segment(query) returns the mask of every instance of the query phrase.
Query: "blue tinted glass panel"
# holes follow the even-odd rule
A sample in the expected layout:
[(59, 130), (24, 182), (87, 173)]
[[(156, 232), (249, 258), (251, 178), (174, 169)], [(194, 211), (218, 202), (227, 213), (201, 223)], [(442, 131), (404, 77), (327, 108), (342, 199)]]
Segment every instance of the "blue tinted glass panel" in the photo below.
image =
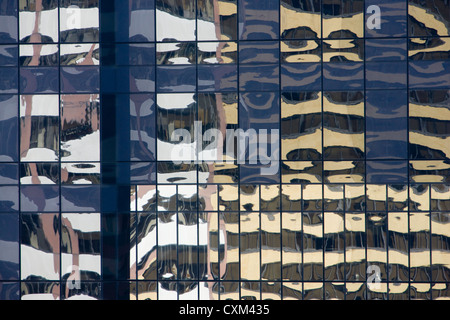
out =
[(385, 183), (387, 182), (395, 184), (396, 183), (402, 184), (407, 183), (408, 179), (408, 166), (407, 161), (367, 161), (366, 168), (366, 175), (367, 183)]
[(366, 91), (366, 146), (367, 158), (376, 159), (405, 159), (407, 156), (407, 91), (386, 91)]
[(401, 38), (397, 39), (366, 39), (365, 46), (365, 51), (366, 61), (370, 62), (375, 61), (397, 61), (406, 60), (407, 56), (407, 42), (406, 38)]
[(411, 89), (430, 88), (430, 89), (443, 88), (450, 88), (450, 61), (415, 61), (409, 63), (409, 84)]
[(282, 89), (287, 91), (306, 90), (321, 90), (322, 86), (322, 72), (320, 63), (301, 63), (299, 64), (286, 64), (281, 66), (281, 85)]
[(241, 65), (239, 69), (239, 84), (240, 90), (245, 91), (274, 91), (279, 89), (279, 69), (278, 65)]
[(375, 5), (380, 8), (380, 23), (379, 27), (371, 27), (372, 25), (371, 21), (377, 16), (372, 10), (367, 10), (366, 19), (366, 37), (406, 37), (407, 19), (407, 1), (403, 0), (393, 0), (385, 3), (374, 0), (367, 0), (365, 3), (366, 8), (370, 9), (370, 6)]
[(18, 13), (17, 6), (17, 1), (4, 1), (0, 7), (0, 43), (12, 43), (17, 42), (18, 38), (17, 31), (17, 24), (18, 20), (17, 17)]
[(362, 89), (364, 85), (364, 70), (363, 63), (324, 63), (323, 68), (323, 82), (324, 90), (345, 90)]
[(258, 0), (244, 0), (239, 2), (239, 38), (243, 40), (260, 40), (277, 39), (279, 36), (279, 1), (264, 1), (262, 2)]
[(158, 78), (157, 90), (161, 92), (191, 92), (195, 91), (196, 85), (196, 71), (195, 67), (191, 66), (171, 66), (163, 67), (161, 66), (157, 68), (157, 80)]
[(209, 91), (237, 91), (237, 65), (198, 65), (198, 91), (206, 92)]
[(406, 62), (366, 62), (366, 89), (400, 89), (406, 87), (407, 79), (407, 66)]
[[(16, 214), (0, 214), (0, 231), (1, 229), (0, 238), (0, 278), (3, 280), (19, 280), (19, 216)], [(1, 291), (0, 293), (0, 300), (1, 298)]]

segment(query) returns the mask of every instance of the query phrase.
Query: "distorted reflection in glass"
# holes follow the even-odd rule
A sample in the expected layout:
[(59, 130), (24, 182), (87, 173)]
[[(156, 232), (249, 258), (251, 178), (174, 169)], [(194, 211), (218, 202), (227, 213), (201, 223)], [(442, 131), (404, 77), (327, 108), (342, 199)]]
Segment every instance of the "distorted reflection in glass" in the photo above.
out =
[(356, 39), (352, 40), (323, 40), (323, 62), (334, 62), (357, 61), (363, 61), (364, 57), (364, 43), (362, 39)]
[(417, 0), (412, 0), (408, 2), (408, 23), (409, 28), (408, 32), (409, 36), (450, 36), (450, 25), (449, 23), (450, 19), (448, 11), (448, 4), (443, 0), (437, 0), (424, 2)]
[(448, 283), (450, 279), (450, 266), (447, 258), (450, 252), (449, 230), (450, 222), (450, 214), (447, 212), (431, 212), (431, 247), (432, 275), (432, 282), (444, 282)]
[(324, 250), (323, 223), (323, 213), (317, 212), (306, 212), (302, 214), (303, 234), (303, 281), (318, 281), (323, 280), (324, 272), (324, 258), (323, 254)]
[(319, 41), (311, 40), (291, 40), (289, 41), (284, 41), (280, 43), (281, 56), (282, 62), (292, 63), (299, 62), (319, 62), (322, 60), (321, 53), (321, 44)]
[(343, 0), (334, 1), (332, 0), (324, 0), (322, 4), (323, 16), (322, 22), (323, 26), (323, 30), (322, 34), (324, 38), (346, 38), (363, 37), (364, 31), (364, 1), (360, 0), (355, 1)]
[(312, 160), (321, 159), (322, 153), (322, 105), (321, 92), (284, 92), (281, 97), (281, 109), (282, 159), (289, 160)]
[[(261, 278), (260, 252), (261, 248), (260, 230), (260, 214), (257, 212), (247, 212), (245, 213), (241, 212), (240, 217), (240, 269), (240, 278), (243, 280), (260, 280)], [(252, 291), (254, 290), (248, 289)]]
[(237, 37), (237, 0), (197, 0), (197, 12), (198, 40), (235, 40)]
[(449, 146), (444, 141), (450, 136), (445, 124), (450, 120), (450, 114), (448, 109), (448, 105), (450, 100), (450, 90), (412, 90), (409, 94), (409, 125), (410, 159), (448, 159), (450, 154)]
[(157, 1), (156, 6), (156, 41), (171, 41), (175, 40), (182, 41), (192, 41), (196, 40), (196, 1), (177, 3), (167, 0), (162, 1)]
[(323, 108), (324, 114), (324, 157), (327, 159), (341, 160), (363, 158), (365, 148), (364, 133), (364, 94), (358, 90), (354, 92), (328, 92), (324, 93), (324, 104)]
[(14, 1), (15, 2), (4, 2), (3, 6), (0, 9), (0, 43), (5, 43), (16, 42), (18, 37), (17, 31), (18, 13), (17, 6), (18, 8), (18, 3)]
[(20, 45), (20, 66), (58, 66), (59, 56), (59, 49), (57, 45), (39, 45), (35, 44), (31, 45), (27, 44), (28, 45)]
[(61, 42), (92, 42), (99, 41), (99, 29), (100, 25), (99, 20), (99, 0), (63, 0), (60, 4), (59, 14), (60, 24), (59, 22), (60, 38)]
[[(261, 279), (271, 281), (281, 281), (281, 237), (280, 233), (281, 229), (281, 213), (277, 212), (273, 212), (271, 213), (261, 213)], [(268, 285), (267, 289), (268, 289), (270, 293), (274, 293), (269, 288), (274, 288)]]
[(59, 114), (58, 101), (59, 99), (57, 95), (22, 95), (20, 99), (21, 133), (20, 152), (21, 161), (57, 161), (59, 158)]
[(100, 214), (93, 213), (87, 214), (78, 213), (76, 214), (63, 214), (61, 222), (61, 249), (62, 255), (61, 259), (62, 265), (61, 265), (63, 285), (63, 296), (67, 297), (80, 296), (86, 296), (87, 292), (83, 292), (80, 282), (84, 281), (101, 280), (101, 251), (100, 237), (101, 227)]
[(237, 42), (197, 42), (197, 60), (199, 64), (224, 64), (237, 63)]
[(345, 217), (343, 213), (326, 212), (324, 215), (324, 253), (324, 276), (326, 281), (341, 281), (345, 280), (345, 232), (344, 219)]
[(62, 44), (60, 47), (60, 65), (99, 65), (100, 59), (99, 44)]
[(58, 32), (58, 1), (50, 0), (36, 0), (32, 1), (28, 1), (21, 3), (19, 14), (19, 34), (20, 42), (33, 43), (55, 43), (59, 41)]
[(303, 298), (302, 289), (303, 291), (303, 283), (301, 282), (283, 282), (282, 285), (282, 290), (283, 300), (302, 300)]
[(22, 163), (20, 170), (20, 183), (24, 185), (31, 184), (59, 184), (59, 163)]
[(61, 95), (61, 159), (66, 162), (85, 161), (100, 161), (99, 149), (100, 139), (100, 133), (99, 129), (100, 121), (100, 106), (99, 95), (95, 94), (87, 94), (83, 95)]
[(280, 0), (280, 36), (284, 39), (306, 39), (321, 38), (322, 34), (321, 11), (321, 5), (320, 0), (306, 1)]
[(411, 281), (426, 282), (431, 280), (431, 253), (430, 214), (422, 212), (417, 212), (409, 214), (409, 259), (410, 263), (409, 276)]
[(22, 213), (21, 230), (21, 280), (60, 280), (60, 233), (59, 228), (54, 228), (60, 224), (60, 218), (59, 214), (49, 213), (38, 214), (38, 213), (28, 214)]
[(283, 281), (302, 281), (302, 269), (302, 216), (300, 212), (282, 212), (282, 228), (281, 232), (282, 240), (282, 277)]
[[(366, 216), (362, 213), (346, 213), (345, 216), (345, 279), (351, 281), (361, 281), (366, 279)], [(359, 289), (359, 285), (354, 290)]]
[(389, 246), (388, 250), (389, 254), (388, 258), (390, 267), (389, 268), (389, 280), (398, 282), (401, 281), (409, 281), (409, 268), (410, 264), (408, 255), (409, 251), (408, 226), (408, 214), (405, 212), (389, 212), (388, 216)]

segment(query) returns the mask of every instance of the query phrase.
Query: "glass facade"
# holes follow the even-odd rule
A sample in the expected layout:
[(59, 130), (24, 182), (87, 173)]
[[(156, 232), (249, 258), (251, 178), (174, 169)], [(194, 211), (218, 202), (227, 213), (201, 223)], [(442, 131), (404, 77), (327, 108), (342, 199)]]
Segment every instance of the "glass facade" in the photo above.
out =
[(4, 0), (0, 4), (0, 300), (38, 299), (173, 300), (416, 300), (450, 299), (450, 8), (447, 0), (153, 0)]

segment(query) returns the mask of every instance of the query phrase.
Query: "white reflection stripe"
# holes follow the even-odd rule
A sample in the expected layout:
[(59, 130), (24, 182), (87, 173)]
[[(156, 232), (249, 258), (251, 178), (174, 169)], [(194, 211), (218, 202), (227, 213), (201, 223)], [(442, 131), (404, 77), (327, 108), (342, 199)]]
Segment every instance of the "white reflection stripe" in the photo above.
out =
[[(55, 273), (54, 266), (54, 259), (59, 259), (59, 256), (52, 253), (47, 253), (25, 245), (21, 245), (21, 276), (23, 280), (30, 276), (35, 275), (40, 276), (48, 280), (59, 280), (59, 270)], [(79, 254), (79, 270), (94, 272), (101, 275), (101, 259), (100, 255)], [(61, 268), (63, 275), (72, 271), (72, 254), (62, 254), (62, 264)]]
[[(41, 35), (45, 36), (49, 36), (54, 41), (58, 41), (58, 27), (57, 29), (58, 21), (58, 9), (54, 9), (50, 10), (45, 10), (41, 12), (40, 22), (38, 31)], [(19, 33), (20, 39), (24, 39), (26, 37), (32, 35), (35, 24), (36, 12), (23, 11), (19, 13)]]
[[(46, 56), (58, 53), (58, 46), (56, 45), (43, 45), (40, 49), (40, 56)], [(27, 56), (29, 57), (33, 56), (35, 46), (33, 45), (21, 45), (20, 48), (20, 56), (23, 57)]]
[[(188, 226), (180, 225), (178, 227), (179, 240), (177, 243), (177, 235), (174, 231), (178, 224), (175, 222), (163, 223), (158, 223), (158, 246), (173, 245), (179, 244), (182, 245), (188, 245), (195, 246), (200, 245), (205, 246), (207, 245), (208, 229), (208, 225), (205, 223), (200, 224), (197, 231), (197, 225)], [(145, 255), (156, 248), (156, 236), (154, 231), (145, 236), (138, 245), (137, 261), (140, 262)], [(130, 252), (130, 266), (134, 264), (136, 255), (135, 245)], [(200, 242), (197, 245), (197, 234)]]
[[(31, 108), (31, 116), (59, 116), (59, 95), (33, 95), (31, 101), (31, 105), (27, 107)], [(27, 108), (26, 101), (26, 96), (20, 96), (20, 116), (23, 117), (25, 116), (26, 108)]]
[(70, 222), (73, 230), (79, 230), (83, 232), (101, 232), (101, 223), (100, 214), (94, 214), (96, 213), (89, 214), (77, 213), (75, 214), (63, 214), (63, 218), (67, 218)]
[(69, 155), (62, 158), (62, 160), (67, 162), (88, 161), (100, 161), (100, 150), (99, 146), (100, 140), (100, 134), (98, 130), (92, 133), (85, 136), (80, 139), (75, 140), (71, 140), (62, 144), (62, 149), (65, 151), (69, 151)]
[[(85, 8), (79, 9), (79, 16), (80, 18), (78, 26), (68, 27), (67, 24), (70, 21), (72, 24), (74, 19), (71, 19), (72, 16), (77, 13), (73, 8), (68, 9), (66, 8), (60, 8), (60, 17), (61, 15), (60, 24), (60, 30), (61, 32), (74, 29), (78, 29), (97, 28), (99, 27), (99, 12), (98, 8)], [(43, 22), (47, 20), (42, 19)]]

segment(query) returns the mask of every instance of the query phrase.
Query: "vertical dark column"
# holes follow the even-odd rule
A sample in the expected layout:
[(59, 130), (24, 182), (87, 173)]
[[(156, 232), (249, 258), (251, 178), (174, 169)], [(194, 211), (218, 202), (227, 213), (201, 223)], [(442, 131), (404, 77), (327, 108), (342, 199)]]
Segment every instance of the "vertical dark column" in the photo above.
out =
[[(103, 287), (103, 300), (129, 300), (129, 280), (130, 225), (129, 220), (130, 182), (129, 163), (118, 163), (120, 153), (125, 152), (130, 148), (121, 144), (126, 140), (118, 138), (124, 134), (129, 134), (129, 129), (124, 128), (122, 124), (127, 123), (126, 112), (124, 117), (124, 109), (120, 102), (120, 97), (116, 94), (119, 78), (116, 63), (116, 55), (118, 47), (116, 43), (116, 31), (128, 25), (121, 26), (117, 25), (119, 12), (128, 12), (128, 1), (121, 1), (101, 0), (100, 20), (101, 80), (101, 144), (102, 204), (102, 265)], [(123, 14), (120, 19), (122, 25), (124, 17), (129, 15)], [(126, 5), (125, 11), (120, 7)], [(120, 81), (122, 85), (128, 81)]]

